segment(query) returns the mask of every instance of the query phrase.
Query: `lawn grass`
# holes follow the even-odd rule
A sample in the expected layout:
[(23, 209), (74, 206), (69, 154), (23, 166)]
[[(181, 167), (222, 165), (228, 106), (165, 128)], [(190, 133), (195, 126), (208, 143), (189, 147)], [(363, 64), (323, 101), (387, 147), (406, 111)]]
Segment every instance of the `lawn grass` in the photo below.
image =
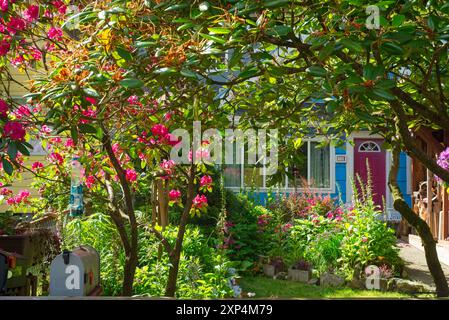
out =
[(283, 280), (276, 280), (260, 276), (258, 277), (247, 277), (240, 279), (239, 284), (244, 292), (253, 292), (257, 295), (253, 298), (394, 298), (409, 298), (412, 296), (396, 292), (383, 292), (372, 290), (356, 290), (345, 287), (335, 288), (325, 288), (318, 286)]

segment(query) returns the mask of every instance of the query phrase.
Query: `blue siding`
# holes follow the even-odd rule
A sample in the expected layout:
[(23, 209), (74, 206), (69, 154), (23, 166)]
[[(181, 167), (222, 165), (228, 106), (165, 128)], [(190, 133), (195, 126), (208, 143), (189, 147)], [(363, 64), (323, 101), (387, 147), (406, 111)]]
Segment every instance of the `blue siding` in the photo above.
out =
[(403, 193), (405, 199), (409, 206), (411, 206), (411, 195), (407, 193), (407, 164), (407, 157), (405, 153), (401, 151), (400, 158), (400, 164), (398, 173), (397, 177), (397, 181), (402, 193)]
[[(336, 188), (335, 193), (331, 195), (334, 198), (336, 198), (341, 197), (342, 202), (346, 202), (346, 176), (347, 174), (346, 163), (335, 163), (335, 178)], [(335, 154), (338, 155), (346, 155), (346, 151), (345, 148), (341, 147), (337, 147), (336, 149), (335, 147)]]

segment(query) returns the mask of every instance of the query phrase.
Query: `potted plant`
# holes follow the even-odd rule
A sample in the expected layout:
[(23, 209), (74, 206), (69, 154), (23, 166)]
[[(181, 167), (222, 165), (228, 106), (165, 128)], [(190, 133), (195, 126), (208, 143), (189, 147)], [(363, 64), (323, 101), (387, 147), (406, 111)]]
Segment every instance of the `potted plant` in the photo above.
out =
[(289, 278), (293, 281), (297, 281), (307, 283), (312, 277), (312, 269), (310, 263), (302, 259), (292, 265), (288, 270), (288, 274)]
[(286, 271), (285, 270), (285, 264), (282, 258), (280, 257), (273, 257), (275, 258), (270, 258), (267, 263), (263, 265), (263, 271), (265, 275), (269, 277), (273, 277), (280, 272)]

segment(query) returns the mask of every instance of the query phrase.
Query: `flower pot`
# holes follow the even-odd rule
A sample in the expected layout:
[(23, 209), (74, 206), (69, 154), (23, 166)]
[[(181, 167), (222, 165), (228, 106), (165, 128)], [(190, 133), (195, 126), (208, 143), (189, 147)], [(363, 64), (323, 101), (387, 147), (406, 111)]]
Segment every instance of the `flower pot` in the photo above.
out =
[(289, 268), (288, 273), (289, 278), (293, 281), (301, 282), (306, 283), (312, 278), (312, 272), (309, 270), (301, 270)]
[(263, 266), (263, 270), (264, 274), (268, 277), (274, 277), (276, 273), (275, 270), (275, 266), (268, 264), (264, 264)]

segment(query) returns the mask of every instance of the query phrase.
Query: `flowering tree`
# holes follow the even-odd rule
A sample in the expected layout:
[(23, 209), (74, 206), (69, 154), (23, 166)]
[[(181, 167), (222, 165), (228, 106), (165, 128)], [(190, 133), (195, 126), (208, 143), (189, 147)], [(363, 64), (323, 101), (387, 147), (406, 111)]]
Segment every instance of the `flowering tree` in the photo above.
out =
[[(34, 203), (41, 208), (63, 208), (63, 203), (67, 204), (70, 184), (70, 160), (78, 156), (84, 168), (84, 183), (87, 188), (86, 198), (104, 203), (120, 235), (126, 258), (124, 269), (123, 295), (131, 295), (134, 274), (138, 261), (138, 229), (140, 225), (135, 213), (134, 198), (148, 191), (148, 184), (162, 185), (171, 205), (182, 205), (183, 210), (179, 223), (179, 231), (176, 243), (170, 244), (160, 231), (154, 218), (150, 229), (160, 240), (170, 257), (171, 266), (165, 295), (174, 296), (184, 233), (190, 215), (199, 214), (207, 209), (206, 193), (211, 191), (212, 180), (205, 164), (191, 159), (189, 164), (178, 164), (170, 159), (170, 149), (180, 141), (168, 132), (177, 128), (191, 129), (193, 120), (202, 119), (204, 125), (228, 121), (225, 115), (217, 112), (218, 104), (213, 88), (198, 73), (208, 73), (216, 56), (209, 51), (209, 40), (193, 36), (188, 30), (179, 30), (176, 10), (163, 11), (144, 1), (125, 1), (119, 2), (99, 1), (85, 6), (79, 14), (64, 18), (65, 5), (59, 1), (37, 3), (34, 7), (13, 3), (15, 13), (21, 13), (20, 22), (12, 22), (22, 32), (28, 31), (26, 19), (36, 19), (43, 14), (43, 24), (35, 23), (41, 32), (31, 32), (24, 37), (31, 40), (36, 35), (45, 35), (34, 42), (44, 44), (39, 49), (42, 61), (51, 51), (51, 61), (44, 61), (42, 68), (48, 70), (48, 77), (35, 77), (31, 84), (28, 105), (17, 106), (13, 122), (5, 123), (4, 134), (22, 154), (11, 152), (4, 163), (5, 172), (12, 174), (13, 170), (6, 166), (10, 161), (17, 166), (14, 176), (24, 171), (32, 172), (36, 178), (35, 186), (46, 201), (39, 200)], [(34, 162), (31, 167), (26, 167), (20, 157), (27, 156), (24, 126), (30, 135), (42, 141), (48, 154), (46, 162)], [(52, 12), (58, 12), (65, 26), (76, 17), (81, 18), (76, 30), (65, 32), (54, 24)], [(9, 200), (12, 205), (29, 204), (28, 194), (12, 195), (5, 189)], [(21, 50), (13, 44), (9, 50), (5, 45), (3, 51), (10, 56)], [(0, 106), (0, 114), (8, 117), (9, 104), (5, 101)], [(23, 67), (27, 69), (30, 56), (23, 54)], [(198, 72), (191, 71), (194, 65)]]

